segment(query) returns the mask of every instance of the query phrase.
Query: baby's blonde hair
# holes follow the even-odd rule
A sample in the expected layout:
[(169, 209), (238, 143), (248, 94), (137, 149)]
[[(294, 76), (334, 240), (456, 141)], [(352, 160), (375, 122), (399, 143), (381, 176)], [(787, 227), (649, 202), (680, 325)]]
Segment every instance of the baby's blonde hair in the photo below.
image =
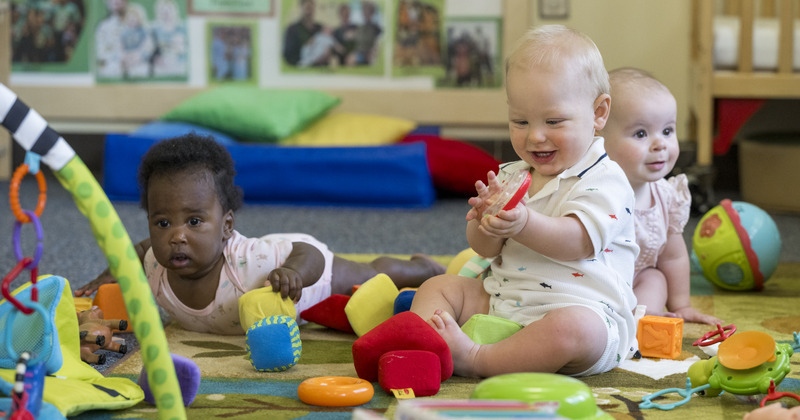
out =
[(662, 89), (667, 92), (671, 93), (668, 87), (647, 71), (642, 69), (631, 67), (623, 67), (612, 70), (609, 74), (609, 78), (613, 96), (613, 89), (616, 87), (630, 86), (639, 89)]
[(505, 61), (506, 77), (510, 68), (515, 65), (520, 65), (526, 68), (542, 65), (551, 65), (555, 64), (577, 66), (579, 73), (584, 75), (591, 86), (594, 97), (610, 93), (609, 75), (605, 67), (601, 53), (590, 37), (576, 30), (560, 25), (545, 25), (527, 31), (517, 42), (511, 53)]

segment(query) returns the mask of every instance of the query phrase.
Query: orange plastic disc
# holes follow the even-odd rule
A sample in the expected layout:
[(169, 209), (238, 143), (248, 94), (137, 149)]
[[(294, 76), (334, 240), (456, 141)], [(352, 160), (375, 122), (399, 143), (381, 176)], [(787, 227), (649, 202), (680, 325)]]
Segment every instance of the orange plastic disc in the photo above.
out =
[[(18, 221), (22, 223), (29, 223), (31, 220), (22, 210), (19, 200), (19, 189), (21, 180), (25, 174), (29, 173), (29, 168), (27, 164), (22, 164), (14, 171), (10, 184), (9, 201), (11, 209)], [(40, 169), (35, 176), (38, 182), (39, 192), (38, 201), (34, 212), (37, 216), (41, 216), (45, 206), (46, 200), (46, 181), (43, 173)]]
[(775, 360), (775, 351), (776, 345), (774, 339), (767, 333), (756, 331), (747, 331), (735, 334), (720, 344), (717, 356), (720, 364), (730, 369), (740, 370), (749, 369), (760, 365), (766, 362)]
[(316, 377), (307, 379), (300, 383), (298, 387), (298, 396), (301, 401), (309, 405), (335, 407), (344, 407), (361, 405), (370, 401), (375, 393), (371, 383), (363, 379), (351, 377), (345, 377), (329, 376), (327, 377)]

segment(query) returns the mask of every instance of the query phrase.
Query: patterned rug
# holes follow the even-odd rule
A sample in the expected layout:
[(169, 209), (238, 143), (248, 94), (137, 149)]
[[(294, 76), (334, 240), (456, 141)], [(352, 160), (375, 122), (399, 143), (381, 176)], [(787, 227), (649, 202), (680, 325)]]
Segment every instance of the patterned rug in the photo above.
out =
[[(188, 332), (172, 325), (165, 328), (171, 352), (193, 359), (201, 369), (202, 380), (197, 397), (186, 412), (189, 419), (225, 418), (230, 419), (344, 419), (352, 417), (352, 408), (329, 408), (306, 405), (297, 398), (297, 385), (307, 378), (319, 376), (356, 376), (350, 348), (357, 336), (332, 330), (313, 324), (301, 326), (302, 356), (298, 364), (286, 371), (278, 373), (264, 373), (255, 371), (247, 359), (243, 336), (227, 337)], [(688, 367), (694, 362), (709, 357), (691, 344), (712, 328), (706, 325), (684, 324), (682, 354), (675, 360), (646, 358), (638, 361), (627, 361), (620, 367), (606, 373), (582, 379), (594, 392), (598, 406), (616, 419), (741, 419), (744, 414), (756, 408), (757, 404), (728, 393), (715, 397), (693, 396), (688, 403), (669, 411), (639, 408), (642, 397), (667, 388), (684, 389)], [(738, 332), (755, 330), (769, 333), (778, 342), (792, 342), (792, 331), (800, 331), (800, 264), (781, 264), (761, 292), (730, 292), (713, 287), (700, 276), (693, 276), (692, 301), (694, 306), (736, 325)], [(158, 419), (158, 414), (153, 405), (143, 402), (133, 407), (120, 411), (87, 412), (73, 419)], [(443, 383), (438, 394), (430, 398), (467, 399), (479, 380), (453, 377)], [(105, 375), (126, 377), (135, 381), (142, 368), (140, 354), (134, 351), (106, 371)], [(397, 404), (395, 397), (385, 394), (375, 382), (375, 395), (369, 403), (361, 406), (388, 418), (393, 417)], [(777, 391), (800, 393), (800, 360), (796, 354), (791, 363), (793, 371), (782, 382)], [(675, 402), (684, 398), (676, 394), (668, 394), (658, 402)], [(782, 402), (790, 406), (798, 405), (797, 401), (785, 397)]]

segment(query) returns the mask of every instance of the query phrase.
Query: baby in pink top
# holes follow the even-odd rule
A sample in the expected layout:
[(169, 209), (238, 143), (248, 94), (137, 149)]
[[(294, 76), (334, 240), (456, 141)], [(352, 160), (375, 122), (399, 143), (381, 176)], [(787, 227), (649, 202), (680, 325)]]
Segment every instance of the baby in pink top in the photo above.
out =
[(702, 313), (690, 305), (690, 260), (682, 232), (688, 220), (691, 200), (685, 175), (664, 179), (672, 170), (678, 158), (679, 148), (676, 132), (677, 109), (676, 100), (666, 86), (644, 71), (625, 67), (610, 72), (612, 105), (608, 122), (600, 133), (604, 137), (607, 155), (622, 167), (634, 191), (636, 201), (634, 211), (637, 242), (641, 251), (636, 261), (633, 286), (639, 305), (646, 305), (646, 313), (651, 315), (680, 317), (687, 321), (710, 324), (723, 323), (718, 318)]
[[(424, 255), (415, 255), (409, 261), (380, 256), (368, 264), (354, 262), (333, 255), (324, 244), (307, 235), (280, 235), (267, 238), (245, 238), (234, 230), (234, 213), (242, 204), (241, 190), (233, 184), (235, 172), (233, 160), (227, 150), (212, 139), (192, 134), (158, 142), (143, 156), (139, 171), (142, 207), (147, 211), (150, 237), (135, 246), (158, 303), (186, 329), (221, 334), (243, 334), (245, 328), (239, 325), (238, 298), (248, 291), (269, 286), (284, 298), (289, 297), (300, 306), (297, 313), (332, 294), (349, 294), (354, 284), (360, 284), (380, 273), (386, 273), (399, 288), (417, 286), (430, 277), (444, 272), (444, 267)], [(75, 296), (90, 295), (102, 284), (115, 281), (107, 270), (94, 280), (75, 291)]]

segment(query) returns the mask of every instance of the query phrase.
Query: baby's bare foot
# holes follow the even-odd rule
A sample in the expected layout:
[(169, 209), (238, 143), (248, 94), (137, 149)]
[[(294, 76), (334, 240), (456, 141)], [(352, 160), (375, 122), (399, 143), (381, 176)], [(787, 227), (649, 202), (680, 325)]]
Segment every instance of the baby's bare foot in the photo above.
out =
[(475, 371), (475, 362), (476, 356), (481, 346), (470, 339), (461, 329), (453, 317), (447, 312), (437, 309), (428, 322), (440, 335), (448, 345), (453, 359), (454, 367), (454, 374), (464, 377), (479, 377)]

